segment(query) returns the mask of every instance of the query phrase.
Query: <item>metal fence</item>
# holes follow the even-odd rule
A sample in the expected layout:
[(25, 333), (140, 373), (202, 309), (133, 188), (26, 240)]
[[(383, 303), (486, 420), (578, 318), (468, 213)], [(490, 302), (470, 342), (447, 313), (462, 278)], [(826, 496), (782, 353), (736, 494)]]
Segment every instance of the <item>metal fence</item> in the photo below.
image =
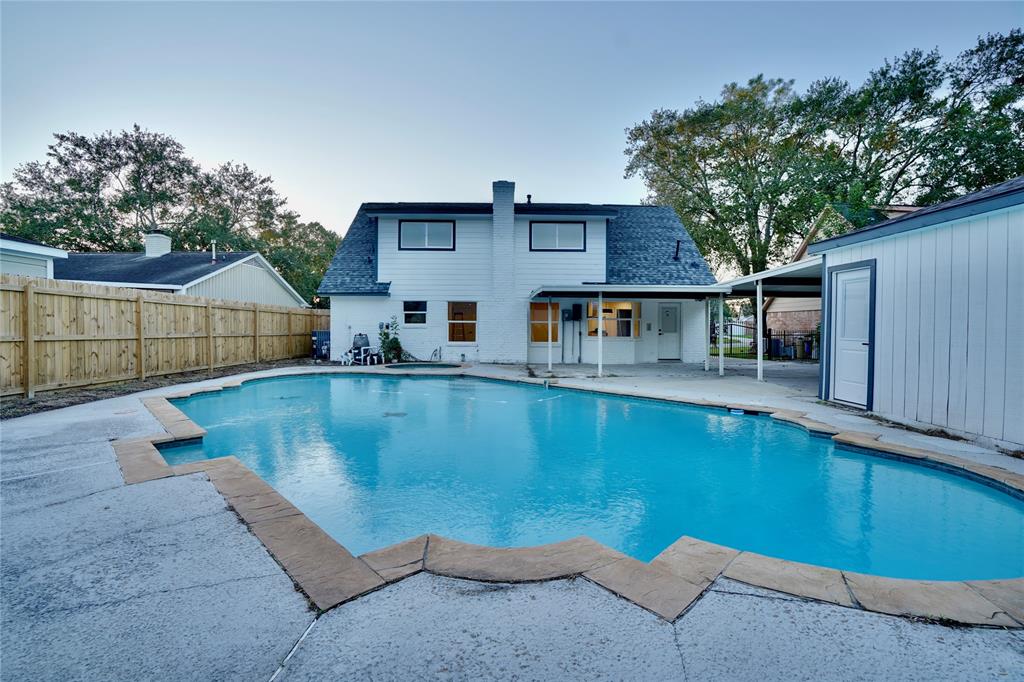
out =
[[(766, 328), (764, 343), (764, 358), (771, 360), (802, 360), (817, 361), (820, 355), (820, 337), (817, 330), (790, 331), (776, 331)], [(717, 355), (720, 341), (725, 357), (756, 359), (757, 356), (756, 326), (726, 321), (723, 334), (719, 335), (717, 323), (712, 322), (710, 334), (711, 355)]]

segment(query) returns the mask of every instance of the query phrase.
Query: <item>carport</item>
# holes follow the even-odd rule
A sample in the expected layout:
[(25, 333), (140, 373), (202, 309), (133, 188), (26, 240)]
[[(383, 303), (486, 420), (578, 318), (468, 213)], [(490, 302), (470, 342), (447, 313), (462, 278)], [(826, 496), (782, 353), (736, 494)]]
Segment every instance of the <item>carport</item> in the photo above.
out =
[[(733, 298), (756, 298), (755, 306), (757, 326), (757, 380), (763, 382), (764, 328), (764, 319), (763, 308), (765, 295), (776, 298), (792, 297), (801, 298), (821, 297), (822, 291), (822, 256), (812, 256), (790, 264), (752, 274), (722, 283), (731, 289), (729, 296)], [(723, 349), (719, 344), (719, 356)]]

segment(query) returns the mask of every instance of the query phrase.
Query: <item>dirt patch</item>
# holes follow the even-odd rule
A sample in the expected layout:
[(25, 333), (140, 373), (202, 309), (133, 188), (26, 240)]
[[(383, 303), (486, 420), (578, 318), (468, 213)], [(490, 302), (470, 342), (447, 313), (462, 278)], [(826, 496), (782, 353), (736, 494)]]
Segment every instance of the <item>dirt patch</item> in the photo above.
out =
[(170, 375), (164, 375), (141, 381), (128, 381), (97, 386), (48, 391), (39, 393), (32, 399), (15, 396), (8, 396), (0, 399), (0, 419), (7, 419), (114, 397), (151, 389), (243, 373), (285, 367), (326, 364), (307, 358), (240, 365), (209, 370), (201, 370)]

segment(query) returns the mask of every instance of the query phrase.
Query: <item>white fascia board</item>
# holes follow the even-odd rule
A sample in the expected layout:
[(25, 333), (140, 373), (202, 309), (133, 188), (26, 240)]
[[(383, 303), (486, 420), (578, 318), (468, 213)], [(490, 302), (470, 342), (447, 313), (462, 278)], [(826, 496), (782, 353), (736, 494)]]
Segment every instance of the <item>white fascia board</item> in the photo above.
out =
[(733, 279), (723, 283), (723, 285), (731, 286), (754, 283), (760, 280), (770, 279), (771, 277), (789, 275), (806, 269), (811, 271), (816, 267), (819, 274), (822, 261), (822, 255), (814, 255), (796, 262)]
[(595, 284), (593, 285), (548, 285), (536, 288), (529, 294), (532, 299), (544, 291), (573, 292), (586, 293), (597, 292), (648, 293), (665, 293), (667, 298), (675, 294), (708, 294), (731, 293), (731, 287), (725, 284), (713, 285), (623, 285)]
[(43, 245), (29, 244), (0, 238), (0, 250), (14, 253), (18, 253), (51, 258), (68, 258), (67, 251)]

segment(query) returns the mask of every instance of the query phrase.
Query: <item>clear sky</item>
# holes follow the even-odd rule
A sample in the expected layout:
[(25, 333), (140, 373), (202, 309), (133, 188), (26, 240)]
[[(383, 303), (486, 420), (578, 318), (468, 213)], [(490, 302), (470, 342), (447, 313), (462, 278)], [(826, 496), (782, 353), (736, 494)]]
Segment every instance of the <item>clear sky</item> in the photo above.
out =
[(1024, 24), (1023, 3), (783, 3), (355, 4), (331, 3), (18, 3), (0, 2), (2, 26), (2, 179), (8, 180), (15, 165), (43, 157), (53, 131), (97, 132), (139, 125), (175, 136), (204, 167), (234, 159), (274, 178), (276, 187), (303, 216), (344, 233), (360, 201), (489, 201), (492, 179), (515, 179), (520, 198), (530, 191), (537, 201), (639, 202), (646, 194), (640, 180), (623, 180), (625, 130), (657, 108), (684, 108), (701, 98), (715, 99), (724, 83), (757, 75), (794, 78), (799, 88), (820, 77), (838, 76), (857, 82), (882, 60), (918, 46), (951, 55), (973, 44), (978, 35)]

